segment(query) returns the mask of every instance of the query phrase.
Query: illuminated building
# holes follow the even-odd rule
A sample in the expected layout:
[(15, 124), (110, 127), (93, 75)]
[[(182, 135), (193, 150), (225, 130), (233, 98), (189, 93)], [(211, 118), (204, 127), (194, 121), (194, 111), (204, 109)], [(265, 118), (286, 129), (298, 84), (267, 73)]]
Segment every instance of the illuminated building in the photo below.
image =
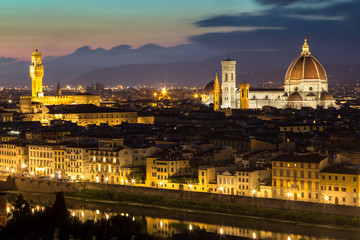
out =
[(34, 175), (43, 175), (50, 176), (54, 174), (55, 174), (54, 169), (54, 145), (37, 145), (33, 144), (28, 146), (29, 148), (29, 172)]
[[(306, 38), (300, 56), (291, 63), (286, 72), (284, 82), (284, 87), (276, 89), (256, 88), (249, 88), (249, 84), (243, 83), (236, 89), (236, 61), (228, 59), (221, 62), (222, 68), (222, 100), (221, 109), (232, 108), (246, 109), (249, 108), (253, 109), (268, 106), (279, 108), (293, 108), (298, 109), (305, 107), (317, 108), (319, 106), (324, 108), (337, 107), (335, 100), (332, 95), (328, 92), (328, 80), (325, 70), (318, 60), (312, 56), (309, 50), (309, 46)], [(214, 103), (214, 88), (211, 81), (204, 89), (204, 93), (201, 100), (206, 104)]]
[(308, 154), (306, 155), (282, 155), (272, 159), (272, 194), (273, 198), (277, 198), (300, 201), (319, 202), (321, 197), (320, 186), (320, 170), (328, 165), (328, 159), (326, 155), (312, 154)]
[(2, 142), (4, 143), (0, 143), (0, 170), (9, 173), (17, 173), (26, 171), (28, 168), (28, 149), (26, 145), (19, 142)]
[(130, 169), (120, 169), (121, 166), (124, 165), (124, 162), (120, 162), (120, 152), (124, 147), (124, 139), (99, 139), (99, 149), (94, 149), (89, 151), (90, 165), (90, 181), (93, 182), (107, 183), (116, 184), (125, 184), (128, 182), (127, 177), (130, 172)]
[(40, 113), (43, 105), (50, 105), (73, 104), (92, 104), (100, 106), (100, 96), (98, 95), (83, 94), (67, 95), (61, 95), (60, 82), (58, 85), (57, 96), (44, 96), (43, 89), (43, 84), (42, 80), (44, 75), (44, 67), (42, 63), (42, 56), (36, 47), (36, 51), (32, 53), (31, 60), (31, 64), (29, 67), (32, 86), (32, 96), (24, 96), (20, 98), (20, 106), (21, 112), (29, 116), (26, 117), (36, 122), (39, 118), (42, 119), (42, 117), (36, 116), (33, 116)]
[(321, 170), (320, 175), (320, 181), (322, 197), (321, 202), (330, 204), (334, 204), (356, 206), (360, 206), (359, 200), (360, 180), (360, 170), (359, 166), (353, 165), (348, 165), (344, 166), (329, 166)]
[(165, 157), (159, 156), (163, 154), (161, 154), (158, 156), (146, 157), (146, 179), (145, 184), (151, 187), (168, 188), (179, 189), (180, 184), (184, 189), (188, 190), (189, 186), (183, 186), (187, 184), (171, 183), (168, 178), (182, 176), (191, 175), (192, 172), (189, 161), (188, 159), (179, 159), (173, 158), (173, 159)]
[(104, 108), (100, 107), (90, 104), (86, 104), (82, 105), (69, 105), (47, 106), (45, 110), (46, 112), (46, 122), (50, 122), (52, 120), (63, 120), (78, 124), (80, 126), (84, 126), (92, 124), (98, 125), (103, 124), (114, 125), (118, 125), (124, 122), (131, 123), (137, 123), (138, 119), (137, 112), (128, 110), (124, 111), (120, 109), (112, 108)]
[(90, 148), (83, 146), (67, 146), (66, 148), (65, 159), (65, 169), (66, 177), (71, 179), (72, 180), (89, 180), (90, 178), (90, 173), (89, 152), (91, 148)]
[(54, 178), (58, 179), (65, 178), (66, 163), (65, 162), (65, 155), (66, 151), (65, 146), (61, 146), (59, 145), (54, 148)]

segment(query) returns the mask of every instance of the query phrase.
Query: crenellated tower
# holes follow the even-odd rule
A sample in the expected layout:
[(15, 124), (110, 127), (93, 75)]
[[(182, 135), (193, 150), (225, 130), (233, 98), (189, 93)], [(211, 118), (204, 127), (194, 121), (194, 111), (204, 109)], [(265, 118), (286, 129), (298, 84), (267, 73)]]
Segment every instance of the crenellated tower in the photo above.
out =
[(213, 103), (214, 105), (213, 104), (214, 111), (219, 111), (220, 109), (220, 86), (217, 74), (216, 72), (215, 77), (214, 87), (213, 98)]
[(42, 81), (44, 74), (44, 67), (42, 64), (42, 56), (41, 54), (36, 47), (36, 51), (32, 53), (31, 58), (31, 64), (29, 67), (30, 76), (32, 80), (32, 97), (42, 97), (44, 96), (43, 92)]

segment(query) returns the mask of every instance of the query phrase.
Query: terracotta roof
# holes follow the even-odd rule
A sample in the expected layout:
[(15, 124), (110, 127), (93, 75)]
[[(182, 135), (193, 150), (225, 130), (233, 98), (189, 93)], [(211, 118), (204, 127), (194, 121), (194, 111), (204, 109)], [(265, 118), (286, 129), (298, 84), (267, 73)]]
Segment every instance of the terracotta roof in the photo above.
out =
[(299, 93), (295, 92), (291, 94), (290, 95), (287, 100), (288, 101), (301, 101), (303, 100), (301, 96), (300, 97)]
[(320, 171), (320, 172), (325, 173), (345, 174), (358, 175), (360, 175), (360, 166), (329, 166)]
[(285, 80), (291, 80), (312, 79), (327, 80), (327, 76), (325, 71), (323, 67), (317, 59), (312, 56), (309, 50), (309, 45), (307, 44), (307, 40), (306, 38), (303, 46), (303, 50), (300, 56), (293, 61), (290, 65), (285, 75)]
[(213, 93), (214, 89), (214, 82), (215, 84), (214, 80), (212, 81), (210, 81), (205, 87), (203, 91), (204, 94), (208, 94)]
[(330, 100), (334, 100), (333, 96), (329, 93), (325, 92), (324, 91), (321, 95), (320, 100), (323, 101)]
[(291, 162), (297, 162), (314, 163), (319, 163), (327, 157), (326, 155), (314, 154), (308, 154), (306, 155), (283, 155), (273, 158), (272, 161)]

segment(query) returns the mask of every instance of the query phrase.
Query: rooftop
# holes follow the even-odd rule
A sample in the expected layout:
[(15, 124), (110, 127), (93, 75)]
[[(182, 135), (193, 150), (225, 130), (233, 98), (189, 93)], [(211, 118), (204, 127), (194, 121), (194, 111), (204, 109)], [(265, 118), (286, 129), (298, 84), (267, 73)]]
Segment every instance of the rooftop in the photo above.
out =
[(313, 154), (299, 155), (284, 155), (278, 156), (272, 159), (272, 161), (291, 162), (296, 162), (315, 163), (319, 163), (327, 157), (326, 155), (315, 154), (311, 153)]

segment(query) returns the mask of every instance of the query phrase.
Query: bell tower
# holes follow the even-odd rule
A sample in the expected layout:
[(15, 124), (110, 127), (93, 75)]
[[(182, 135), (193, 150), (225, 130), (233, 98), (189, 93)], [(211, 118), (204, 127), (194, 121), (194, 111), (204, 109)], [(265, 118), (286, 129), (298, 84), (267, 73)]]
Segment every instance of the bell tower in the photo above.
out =
[(31, 64), (29, 67), (30, 76), (32, 80), (32, 97), (42, 97), (44, 96), (43, 92), (42, 81), (44, 74), (44, 67), (42, 64), (42, 56), (40, 52), (38, 50), (36, 45), (36, 51), (32, 53), (31, 58)]
[(236, 108), (236, 61), (232, 60), (228, 58), (228, 59), (221, 61), (222, 69), (222, 103), (221, 107), (224, 108)]

